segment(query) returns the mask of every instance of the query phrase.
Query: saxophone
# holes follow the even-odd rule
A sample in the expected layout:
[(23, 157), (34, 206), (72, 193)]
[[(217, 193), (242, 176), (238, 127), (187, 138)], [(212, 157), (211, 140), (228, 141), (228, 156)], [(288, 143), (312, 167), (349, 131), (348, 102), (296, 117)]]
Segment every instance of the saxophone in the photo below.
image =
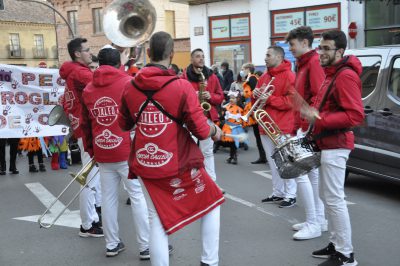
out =
[(211, 105), (203, 97), (203, 93), (205, 90), (206, 85), (205, 84), (205, 77), (203, 73), (201, 68), (198, 68), (200, 84), (199, 82), (199, 90), (198, 94), (200, 105), (204, 112), (205, 113), (210, 111), (211, 109)]

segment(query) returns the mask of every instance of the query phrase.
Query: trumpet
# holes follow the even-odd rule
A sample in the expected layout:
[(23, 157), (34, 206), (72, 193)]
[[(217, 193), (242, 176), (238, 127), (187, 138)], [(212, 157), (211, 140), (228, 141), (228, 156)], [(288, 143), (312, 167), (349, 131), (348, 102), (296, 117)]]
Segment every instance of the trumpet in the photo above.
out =
[(257, 122), (263, 129), (274, 143), (277, 147), (278, 146), (282, 144), (289, 138), (285, 136), (271, 117), (265, 110), (260, 109), (256, 111), (255, 110), (254, 117)]
[(201, 68), (198, 68), (200, 82), (199, 87), (199, 100), (201, 108), (203, 109), (205, 113), (210, 111), (211, 110), (211, 106), (203, 97), (203, 95), (202, 95), (205, 89), (204, 80), (205, 82), (205, 77), (203, 73)]
[[(80, 194), (87, 185), (94, 177), (97, 174), (93, 174), (91, 178), (87, 181), (87, 177), (92, 170), (96, 165), (96, 161), (92, 158), (90, 161), (85, 164), (82, 168), (69, 183), (64, 189), (56, 198), (45, 211), (38, 219), (38, 221), (40, 228), (44, 228), (48, 229), (48, 228), (52, 227), (59, 218), (67, 209), (72, 203)], [(50, 210), (58, 201), (60, 198), (65, 192), (72, 184), (75, 181), (79, 182), (82, 186), (81, 188), (63, 209), (56, 215), (51, 222), (44, 222), (42, 221), (45, 216)]]
[(276, 77), (272, 77), (270, 81), (267, 86), (263, 89), (263, 91), (261, 95), (257, 100), (252, 106), (250, 110), (248, 111), (246, 115), (241, 116), (242, 119), (246, 122), (247, 122), (249, 118), (253, 113), (256, 109), (260, 109), (264, 106), (266, 101), (273, 93), (275, 88), (273, 84), (272, 86), (271, 84), (275, 78)]

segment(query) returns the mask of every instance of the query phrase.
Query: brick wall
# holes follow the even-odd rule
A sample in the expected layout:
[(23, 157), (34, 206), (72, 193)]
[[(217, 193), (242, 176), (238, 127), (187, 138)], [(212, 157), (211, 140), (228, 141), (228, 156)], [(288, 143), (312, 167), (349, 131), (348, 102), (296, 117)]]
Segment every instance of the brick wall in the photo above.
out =
[[(67, 11), (78, 10), (78, 36), (86, 38), (93, 53), (93, 54), (97, 54), (100, 48), (106, 44), (111, 42), (102, 34), (93, 34), (92, 9), (95, 8), (105, 8), (112, 0), (51, 0), (54, 6), (67, 20)], [(151, 0), (151, 2), (157, 11), (157, 21), (155, 31), (165, 30), (165, 15), (164, 10), (175, 10), (176, 36), (175, 47), (176, 51), (183, 52), (190, 50), (189, 38), (184, 41), (179, 39), (189, 37), (189, 29), (188, 6), (183, 4), (171, 3), (167, 0)], [(56, 19), (56, 24), (59, 52), (60, 63), (70, 60), (67, 49), (67, 44), (71, 39), (68, 32), (68, 28), (63, 20), (57, 14)]]

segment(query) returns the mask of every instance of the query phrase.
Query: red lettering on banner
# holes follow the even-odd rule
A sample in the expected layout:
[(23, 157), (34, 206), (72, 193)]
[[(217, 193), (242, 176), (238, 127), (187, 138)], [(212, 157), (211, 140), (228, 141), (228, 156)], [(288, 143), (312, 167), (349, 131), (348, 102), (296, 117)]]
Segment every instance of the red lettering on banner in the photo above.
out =
[(2, 105), (6, 105), (8, 101), (8, 104), (15, 104), (13, 100), (14, 94), (13, 92), (9, 91), (4, 91), (2, 92), (1, 93), (1, 99)]
[(16, 103), (19, 104), (26, 104), (28, 101), (28, 95), (24, 92), (16, 92), (14, 98)]
[(28, 85), (29, 80), (30, 81), (34, 81), (36, 77), (35, 76), (33, 73), (22, 73), (22, 82), (24, 85)]
[(46, 86), (51, 86), (51, 87), (53, 86), (52, 79), (52, 75), (50, 74), (39, 74), (39, 86), (43, 87)]
[(40, 94), (38, 93), (31, 93), (29, 96), (29, 102), (33, 105), (40, 105), (42, 102), (42, 98)]
[(7, 124), (7, 120), (5, 116), (1, 115), (0, 116), (0, 129), (4, 128)]
[(38, 122), (42, 125), (48, 125), (48, 114), (40, 114), (38, 117)]
[(56, 82), (59, 86), (65, 86), (65, 80), (64, 80), (60, 77), (59, 76)]

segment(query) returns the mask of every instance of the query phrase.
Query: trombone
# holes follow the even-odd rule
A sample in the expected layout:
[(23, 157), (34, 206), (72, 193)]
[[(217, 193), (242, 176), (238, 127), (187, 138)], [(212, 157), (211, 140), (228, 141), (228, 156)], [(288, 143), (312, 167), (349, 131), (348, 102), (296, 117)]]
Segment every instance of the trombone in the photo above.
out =
[[(86, 163), (83, 167), (75, 176), (64, 189), (56, 198), (45, 211), (38, 219), (38, 222), (40, 226), (40, 228), (44, 228), (48, 229), (48, 228), (52, 227), (59, 218), (67, 209), (72, 203), (80, 194), (87, 186), (88, 183), (96, 176), (97, 172), (87, 181), (87, 177), (92, 170), (96, 165), (96, 161), (92, 158), (91, 160)], [(69, 202), (57, 215), (51, 222), (44, 222), (42, 221), (45, 216), (50, 210), (58, 201), (60, 198), (65, 192), (72, 184), (75, 181), (79, 182), (82, 186), (81, 188)]]

